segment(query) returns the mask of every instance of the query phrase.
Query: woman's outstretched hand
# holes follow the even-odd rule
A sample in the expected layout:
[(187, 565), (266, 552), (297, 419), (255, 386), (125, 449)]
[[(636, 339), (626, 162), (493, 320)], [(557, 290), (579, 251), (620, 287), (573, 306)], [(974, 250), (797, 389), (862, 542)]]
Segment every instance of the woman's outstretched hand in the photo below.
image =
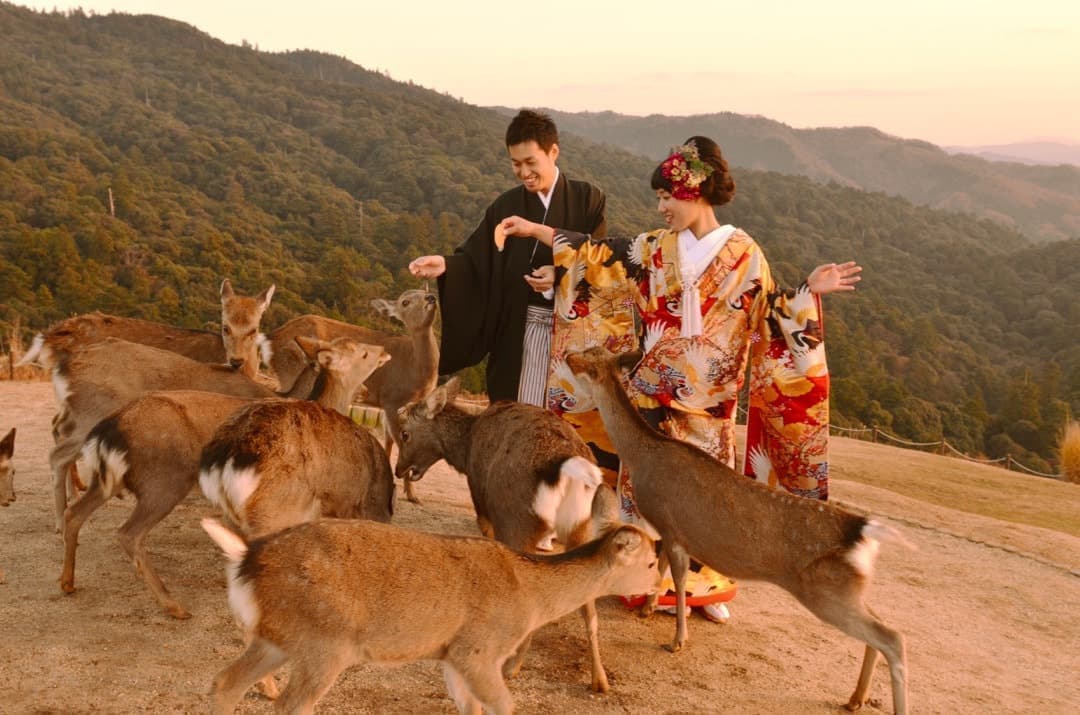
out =
[(853, 261), (840, 264), (833, 263), (820, 265), (813, 270), (807, 280), (808, 285), (812, 292), (819, 295), (823, 295), (834, 292), (855, 290), (857, 284), (861, 279), (860, 273), (863, 269)]

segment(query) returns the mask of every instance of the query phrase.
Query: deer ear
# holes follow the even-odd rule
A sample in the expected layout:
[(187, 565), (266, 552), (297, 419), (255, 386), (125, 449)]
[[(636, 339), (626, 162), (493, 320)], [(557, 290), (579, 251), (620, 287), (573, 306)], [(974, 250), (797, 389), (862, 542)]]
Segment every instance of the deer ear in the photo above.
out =
[(13, 450), (16, 428), (12, 428), (0, 443), (0, 456), (6, 457), (10, 458), (13, 454)]
[(324, 344), (318, 351), (315, 358), (321, 368), (325, 370), (332, 370), (338, 363), (339, 357), (339, 353), (331, 349), (329, 344)]
[(612, 541), (620, 558), (625, 558), (630, 554), (634, 553), (641, 547), (643, 535), (639, 530), (633, 527), (621, 527), (613, 536)]
[(439, 386), (424, 398), (421, 414), (428, 419), (432, 419), (443, 410), (447, 402), (447, 391), (446, 386)]
[(461, 386), (460, 378), (455, 376), (446, 382), (446, 383), (443, 387), (447, 396), (446, 398), (448, 402), (453, 400), (460, 394)]
[(265, 310), (269, 305), (275, 291), (276, 286), (272, 284), (266, 289), (265, 289), (258, 299), (262, 305), (262, 309)]
[(313, 361), (316, 360), (318, 352), (329, 347), (329, 343), (312, 337), (301, 335), (297, 335), (294, 340), (304, 354), (306, 358)]
[(624, 375), (630, 372), (642, 361), (643, 353), (639, 350), (635, 350), (629, 352), (618, 354), (613, 361), (618, 370)]
[(375, 310), (380, 314), (386, 317), (393, 318), (399, 318), (395, 304), (384, 299), (373, 299), (370, 303)]
[(392, 356), (388, 352), (384, 352), (379, 356), (377, 365), (381, 366), (385, 364), (390, 361)]
[(233, 297), (235, 295), (229, 279), (227, 278), (223, 280), (220, 289), (220, 296), (223, 301)]

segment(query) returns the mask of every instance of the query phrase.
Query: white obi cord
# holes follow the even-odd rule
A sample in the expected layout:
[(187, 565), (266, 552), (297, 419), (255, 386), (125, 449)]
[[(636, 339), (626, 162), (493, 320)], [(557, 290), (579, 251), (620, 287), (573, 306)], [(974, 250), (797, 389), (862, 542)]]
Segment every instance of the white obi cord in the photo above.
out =
[(701, 301), (697, 283), (701, 276), (710, 265), (736, 229), (730, 225), (722, 225), (699, 239), (687, 228), (678, 233), (678, 259), (680, 280), (683, 292), (681, 304), (681, 336), (687, 338), (702, 335)]

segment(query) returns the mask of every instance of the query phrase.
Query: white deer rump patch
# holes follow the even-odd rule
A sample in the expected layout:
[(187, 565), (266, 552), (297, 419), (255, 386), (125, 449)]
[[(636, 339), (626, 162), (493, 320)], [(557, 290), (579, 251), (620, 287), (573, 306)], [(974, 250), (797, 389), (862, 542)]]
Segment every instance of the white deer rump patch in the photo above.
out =
[(880, 541), (890, 536), (890, 529), (876, 521), (870, 520), (862, 529), (859, 540), (846, 556), (847, 559), (857, 572), (866, 577), (871, 577), (874, 571), (874, 566), (880, 550)]
[(238, 575), (239, 563), (230, 561), (226, 568), (228, 583), (228, 601), (234, 616), (244, 629), (249, 630), (254, 629), (258, 622), (261, 612), (256, 599), (252, 581), (241, 582)]
[(554, 528), (560, 539), (564, 541), (577, 525), (590, 518), (593, 498), (597, 489), (602, 482), (602, 476), (598, 467), (582, 457), (572, 457), (561, 464), (558, 483), (553, 486), (543, 483), (538, 485), (532, 509), (549, 528)]
[(123, 478), (130, 467), (126, 460), (127, 454), (124, 450), (109, 447), (97, 438), (93, 438), (83, 445), (82, 456), (92, 474), (97, 474), (100, 487), (106, 498), (114, 497), (122, 491), (124, 486)]
[(221, 473), (221, 489), (225, 504), (229, 510), (237, 516), (242, 512), (244, 506), (259, 483), (259, 478), (254, 465), (243, 469), (236, 469), (231, 457), (226, 463)]

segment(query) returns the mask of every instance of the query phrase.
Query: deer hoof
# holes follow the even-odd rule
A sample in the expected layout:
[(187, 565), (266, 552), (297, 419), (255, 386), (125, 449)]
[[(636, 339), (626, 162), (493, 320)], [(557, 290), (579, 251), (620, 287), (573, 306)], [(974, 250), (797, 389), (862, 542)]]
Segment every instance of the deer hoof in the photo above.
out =
[(178, 604), (165, 605), (165, 610), (166, 614), (175, 619), (184, 620), (191, 618), (191, 613)]
[(671, 643), (663, 645), (663, 648), (669, 652), (674, 653), (679, 652), (683, 647), (683, 643), (679, 641), (675, 641)]
[(610, 692), (610, 687), (606, 675), (602, 674), (598, 677), (594, 677), (593, 681), (591, 685), (591, 690), (594, 692), (604, 694)]
[(71, 594), (76, 590), (74, 584), (73, 580), (61, 579), (60, 584), (61, 590), (66, 594)]

